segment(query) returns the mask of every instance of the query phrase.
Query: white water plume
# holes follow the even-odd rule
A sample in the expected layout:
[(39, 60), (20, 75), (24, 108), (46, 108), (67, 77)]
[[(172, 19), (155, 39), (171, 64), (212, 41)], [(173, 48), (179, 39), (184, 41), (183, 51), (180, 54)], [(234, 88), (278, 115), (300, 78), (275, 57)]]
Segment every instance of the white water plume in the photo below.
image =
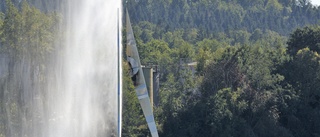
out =
[(5, 55), (0, 55), (0, 137), (4, 136), (13, 137), (23, 136), (28, 137), (93, 137), (118, 136), (118, 118), (117, 97), (118, 79), (122, 76), (118, 72), (119, 68), (118, 59), (121, 54), (118, 54), (118, 42), (121, 42), (121, 24), (121, 0), (68, 0), (62, 8), (63, 23), (62, 24), (59, 36), (65, 36), (62, 41), (57, 40), (56, 44), (59, 49), (54, 50), (50, 58), (46, 64), (41, 64), (35, 65), (29, 58), (30, 54), (21, 55), (22, 59), (18, 61), (11, 58)]
[(50, 111), (48, 132), (48, 136), (57, 137), (74, 137), (113, 136), (116, 134), (117, 126), (117, 103), (118, 55), (117, 47), (118, 37), (118, 27), (121, 3), (121, 0), (69, 0), (66, 12), (66, 46), (62, 57), (60, 57), (61, 75), (54, 74), (58, 77), (56, 82), (48, 88), (56, 91), (49, 92), (51, 99), (49, 102)]

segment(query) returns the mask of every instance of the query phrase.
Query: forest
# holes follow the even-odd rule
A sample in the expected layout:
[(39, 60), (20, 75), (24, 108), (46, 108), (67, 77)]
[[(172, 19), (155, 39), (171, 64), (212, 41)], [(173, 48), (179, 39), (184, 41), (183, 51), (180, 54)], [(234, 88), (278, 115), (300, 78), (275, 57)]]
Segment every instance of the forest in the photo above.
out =
[[(139, 2), (129, 1), (125, 4), (131, 18), (140, 56), (144, 64), (151, 62), (160, 66), (160, 105), (153, 108), (160, 136), (169, 137), (253, 137), (320, 137), (320, 54), (320, 8), (311, 4), (309, 0), (156, 0), (140, 0)], [(134, 100), (134, 89), (127, 75), (124, 79), (124, 120), (123, 131), (124, 135), (133, 137), (144, 136), (150, 136), (137, 100)], [(181, 59), (197, 63), (195, 75), (190, 69), (185, 69), (187, 64), (180, 64)], [(125, 73), (129, 68), (124, 68)]]
[[(122, 3), (130, 15), (142, 64), (153, 63), (159, 65), (160, 73), (160, 100), (159, 105), (153, 108), (160, 136), (167, 137), (309, 137), (320, 137), (320, 7), (312, 5), (309, 0), (141, 0), (137, 1), (129, 0)], [(59, 47), (55, 40), (61, 39), (57, 32), (59, 23), (64, 19), (57, 13), (52, 11), (56, 9), (57, 4), (52, 4), (47, 0), (29, 0), (28, 2), (36, 7), (30, 6), (25, 0), (21, 3), (17, 0), (7, 0), (7, 4), (2, 0), (1, 4), (0, 27), (0, 57), (4, 56), (12, 61), (32, 64), (29, 73), (39, 76), (34, 81), (45, 85), (49, 66), (49, 58), (57, 53)], [(123, 137), (142, 137), (150, 135), (129, 74), (129, 66), (123, 60)], [(11, 78), (7, 81), (0, 77), (0, 118), (0, 137), (6, 136), (8, 122), (17, 128), (24, 122), (16, 118), (28, 107), (22, 107), (23, 103), (21, 89), (15, 88), (10, 92), (4, 91), (6, 83), (19, 84)], [(192, 62), (197, 62), (195, 73), (188, 69), (186, 65), (179, 62), (183, 59)], [(9, 110), (4, 108), (6, 102), (10, 102)], [(8, 77), (19, 77), (9, 72)], [(41, 92), (44, 87), (37, 87), (37, 92)], [(14, 67), (14, 63), (9, 63), (9, 67)], [(14, 97), (9, 99), (4, 95)], [(19, 88), (32, 88), (23, 86)]]
[[(47, 83), (50, 65), (51, 64), (50, 59), (57, 51), (61, 36), (58, 35), (58, 25), (61, 19), (57, 13), (45, 13), (23, 1), (19, 5), (15, 5), (10, 0), (6, 0), (6, 11), (0, 14), (0, 94), (0, 137), (19, 136), (28, 136), (26, 135), (22, 135), (21, 127), (28, 127), (29, 132), (33, 131), (40, 132), (40, 127), (44, 125), (40, 119), (33, 117), (34, 114), (38, 116), (44, 104), (38, 103), (40, 106), (34, 106), (35, 102), (26, 99), (27, 97), (38, 98), (34, 100), (46, 100), (47, 98), (39, 95), (45, 95), (45, 86)], [(27, 121), (32, 121), (33, 125), (26, 125)], [(28, 93), (25, 91), (33, 91), (33, 93)], [(34, 134), (30, 136), (37, 136)], [(32, 129), (37, 126), (38, 128)], [(21, 82), (22, 79), (25, 82)]]

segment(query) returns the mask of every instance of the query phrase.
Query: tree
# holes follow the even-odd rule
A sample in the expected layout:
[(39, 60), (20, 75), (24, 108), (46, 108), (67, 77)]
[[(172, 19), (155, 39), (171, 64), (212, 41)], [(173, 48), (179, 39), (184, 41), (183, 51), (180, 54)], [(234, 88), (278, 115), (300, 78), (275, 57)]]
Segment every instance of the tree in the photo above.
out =
[(169, 73), (172, 69), (170, 64), (172, 64), (173, 60), (171, 57), (171, 55), (172, 49), (170, 49), (168, 43), (162, 40), (153, 39), (145, 44), (140, 44), (139, 47), (139, 52), (141, 59), (142, 64), (145, 65), (151, 64), (154, 65), (158, 65), (158, 67), (160, 70), (160, 78), (161, 80), (165, 79), (166, 75), (170, 74)]
[(319, 88), (320, 80), (319, 74), (320, 66), (320, 57), (317, 52), (311, 51), (308, 47), (303, 49), (299, 50), (292, 60), (291, 60), (285, 64), (285, 70), (283, 73), (286, 79), (286, 82), (288, 82), (296, 93), (295, 95), (296, 97), (295, 101), (288, 104), (288, 109), (290, 113), (286, 112), (288, 116), (283, 118), (284, 125), (293, 132), (295, 136), (311, 136), (320, 134), (316, 129), (320, 128), (319, 119), (320, 116), (318, 112), (320, 109), (320, 92)]
[(22, 43), (22, 39), (20, 38), (21, 32), (22, 27), (20, 23), (22, 22), (22, 18), (17, 8), (16, 9), (10, 0), (7, 0), (7, 5), (8, 5), (3, 23), (3, 24), (1, 27), (1, 38), (2, 48), (11, 56), (19, 56), (21, 55), (23, 50), (21, 46), (20, 46)]
[[(48, 78), (46, 72), (48, 71), (46, 67), (51, 53), (54, 48), (54, 41), (56, 34), (56, 27), (59, 24), (57, 14), (43, 13), (39, 10), (33, 7), (30, 7), (26, 1), (22, 1), (20, 7), (16, 8), (11, 0), (7, 0), (6, 3), (7, 9), (0, 27), (1, 43), (1, 54), (8, 58), (8, 73), (1, 81), (0, 100), (7, 103), (1, 103), (1, 113), (6, 114), (5, 117), (6, 121), (3, 122), (6, 127), (11, 127), (11, 130), (6, 130), (0, 134), (7, 136), (33, 136), (38, 133), (35, 128), (42, 126), (40, 117), (40, 119), (33, 117), (43, 108), (36, 107), (33, 109), (27, 109), (34, 105), (33, 101), (28, 102), (22, 98), (23, 95), (32, 96), (39, 95), (44, 95), (43, 90)], [(33, 125), (28, 125), (31, 131), (26, 132), (22, 131), (22, 127), (25, 127), (26, 121), (32, 121)], [(43, 103), (45, 105), (44, 96), (42, 96)]]
[(288, 52), (293, 56), (300, 50), (305, 48), (309, 48), (311, 51), (320, 52), (320, 38), (319, 40), (320, 34), (320, 26), (308, 26), (301, 29), (300, 28), (296, 30), (291, 34), (289, 39), (287, 43), (288, 45)]
[[(202, 135), (229, 136), (252, 136), (256, 135), (261, 136), (291, 136), (291, 133), (286, 129), (277, 123), (280, 117), (279, 107), (284, 103), (275, 101), (280, 99), (287, 90), (278, 85), (279, 82), (283, 81), (284, 77), (278, 74), (274, 74), (272, 68), (277, 64), (272, 62), (273, 55), (267, 50), (271, 47), (251, 46), (242, 46), (240, 47), (229, 47), (224, 50), (224, 52), (216, 53), (221, 55), (214, 58), (212, 63), (207, 66), (204, 72), (204, 77), (200, 87), (200, 92), (201, 94), (198, 103), (188, 111), (188, 113), (197, 112), (194, 121), (199, 127), (194, 127), (198, 134)], [(268, 133), (271, 129), (274, 133)], [(193, 136), (197, 136), (194, 132)]]

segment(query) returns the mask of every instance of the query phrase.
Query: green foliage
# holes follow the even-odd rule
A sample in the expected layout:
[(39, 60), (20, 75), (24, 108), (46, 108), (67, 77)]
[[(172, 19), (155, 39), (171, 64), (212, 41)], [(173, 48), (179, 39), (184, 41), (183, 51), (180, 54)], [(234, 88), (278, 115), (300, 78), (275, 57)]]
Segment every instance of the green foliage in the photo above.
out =
[[(210, 36), (214, 32), (219, 32), (238, 31), (243, 30), (252, 33), (255, 29), (259, 28), (262, 30), (271, 30), (283, 35), (287, 35), (296, 28), (310, 24), (317, 24), (319, 19), (319, 8), (310, 4), (310, 1), (306, 0), (302, 0), (298, 1), (294, 0), (212, 0), (190, 0), (192, 1), (184, 0), (160, 0), (156, 1), (152, 0), (153, 1), (142, 1), (138, 2), (134, 1), (128, 1), (127, 4), (128, 9), (133, 17), (132, 22), (138, 24), (139, 21), (147, 21), (157, 25), (157, 28), (163, 28), (153, 32), (158, 35), (160, 32), (173, 31), (177, 29), (183, 29), (189, 32), (190, 35), (186, 35), (185, 39), (193, 44), (196, 39), (201, 40), (202, 38)], [(198, 38), (194, 38), (198, 34)]]
[(238, 43), (242, 45), (244, 44), (248, 44), (249, 42), (249, 41), (251, 34), (246, 31), (240, 30), (238, 31), (233, 31), (230, 33), (230, 37), (234, 38), (233, 43), (234, 44)]
[(2, 35), (1, 38), (1, 42), (3, 43), (2, 48), (6, 51), (11, 55), (21, 55), (22, 49), (19, 45), (23, 42), (22, 41), (19, 37), (19, 36), (21, 33), (21, 27), (19, 23), (23, 22), (22, 21), (22, 18), (17, 8), (15, 8), (11, 1), (7, 0), (7, 4), (8, 6), (3, 23), (2, 27), (1, 28)]
[[(228, 0), (224, 1), (218, 0), (211, 1), (207, 0), (188, 1), (182, 0), (161, 0), (157, 1), (142, 1), (138, 3), (128, 0), (128, 9), (133, 17), (132, 21), (136, 30), (140, 55), (144, 63), (154, 62), (160, 65), (161, 84), (160, 89), (160, 106), (155, 108), (156, 118), (161, 136), (213, 136), (230, 137), (234, 136), (241, 137), (286, 137), (315, 136), (319, 135), (319, 105), (319, 64), (317, 46), (319, 37), (317, 34), (318, 26), (308, 27), (294, 31), (289, 38), (285, 37), (296, 28), (310, 24), (316, 24), (319, 19), (319, 8), (312, 7), (308, 1), (279, 0)], [(196, 72), (191, 72), (185, 62), (189, 63), (197, 61)]]
[(292, 85), (293, 90), (295, 93), (295, 99), (288, 104), (284, 112), (284, 116), (282, 118), (283, 123), (286, 127), (292, 131), (295, 136), (315, 136), (320, 133), (316, 129), (320, 128), (319, 121), (320, 121), (319, 117), (320, 103), (320, 98), (319, 85), (320, 79), (319, 75), (320, 63), (319, 65), (320, 58), (317, 52), (311, 51), (308, 47), (303, 49), (299, 50), (292, 60), (288, 61), (285, 65), (283, 73), (288, 84)]
[(174, 50), (176, 50), (178, 58), (181, 58), (190, 59), (194, 58), (194, 52), (195, 52), (192, 45), (184, 41), (178, 41), (180, 42), (174, 45), (180, 45)]
[[(129, 7), (129, 11), (134, 7), (134, 20), (145, 20), (134, 26), (138, 33), (139, 49), (143, 62), (155, 62), (161, 65), (160, 107), (155, 108), (156, 118), (161, 136), (217, 136), (226, 137), (230, 136), (249, 137), (270, 137), (317, 136), (319, 126), (318, 106), (319, 102), (318, 95), (319, 84), (318, 56), (312, 46), (305, 46), (311, 50), (302, 50), (297, 54), (287, 54), (292, 48), (289, 43), (294, 45), (307, 39), (317, 41), (316, 27), (312, 27), (312, 34), (304, 30), (297, 35), (292, 34), (288, 41), (283, 34), (287, 35), (295, 27), (313, 22), (312, 18), (302, 19), (307, 12), (317, 11), (317, 9), (306, 10), (305, 6), (299, 7), (294, 1), (278, 0), (252, 0), (240, 1), (236, 0), (220, 1), (170, 1), (158, 1), (142, 2)], [(197, 60), (196, 73), (192, 73), (182, 62), (191, 62)], [(158, 8), (152, 8), (159, 2), (163, 4)], [(138, 13), (146, 7), (143, 14)], [(310, 12), (309, 17), (317, 15)], [(156, 16), (160, 11), (162, 16)], [(312, 124), (307, 123), (312, 119)], [(148, 9), (152, 15), (148, 15)], [(299, 34), (311, 34), (304, 36)], [(144, 4), (149, 6), (140, 7)]]
[(197, 46), (198, 44), (197, 48), (199, 48), (198, 51), (196, 59), (197, 61), (197, 72), (201, 73), (201, 71), (202, 73), (205, 67), (211, 59), (212, 53), (212, 49), (213, 51), (217, 48), (215, 43), (217, 42), (215, 40), (211, 41), (207, 39), (202, 40), (204, 41), (198, 42)]
[(30, 60), (40, 59), (42, 62), (46, 57), (53, 49), (53, 44), (54, 36), (56, 29), (56, 22), (58, 17), (54, 14), (46, 14), (42, 13), (37, 9), (28, 5), (26, 1), (22, 1), (21, 10), (19, 10), (13, 5), (11, 1), (7, 1), (8, 8), (6, 12), (2, 27), (1, 28), (1, 36), (2, 50), (10, 56), (16, 58), (22, 58), (23, 56), (32, 59)]
[[(216, 53), (221, 55), (216, 57), (211, 64), (207, 66), (204, 72), (204, 76), (203, 81), (200, 87), (201, 96), (197, 98), (193, 98), (196, 103), (192, 103), (185, 107), (186, 109), (181, 109), (176, 118), (176, 122), (174, 127), (165, 128), (164, 132), (171, 136), (175, 135), (180, 136), (208, 136), (212, 135), (219, 136), (252, 136), (256, 135), (263, 136), (290, 136), (290, 132), (276, 123), (280, 116), (278, 105), (282, 104), (274, 101), (281, 97), (280, 92), (285, 90), (276, 85), (283, 80), (283, 76), (272, 73), (272, 69), (275, 65), (272, 61), (272, 56), (271, 52), (267, 52), (269, 48), (258, 46), (243, 46), (239, 47), (227, 47), (223, 52), (217, 50)], [(276, 133), (270, 134), (264, 129), (271, 129)]]
[(313, 51), (320, 53), (320, 38), (319, 40), (320, 34), (320, 27), (318, 26), (306, 26), (308, 27), (303, 27), (305, 28), (295, 30), (290, 36), (290, 38), (288, 42), (287, 41), (288, 47), (288, 51), (291, 55), (295, 55), (299, 50), (306, 48), (308, 48)]
[[(27, 136), (22, 134), (21, 128), (25, 122), (23, 121), (33, 121), (34, 125), (40, 123), (40, 120), (32, 117), (31, 113), (36, 113), (38, 112), (26, 112), (31, 103), (23, 101), (24, 92), (31, 89), (35, 90), (34, 93), (40, 93), (47, 81), (46, 74), (48, 70), (47, 67), (50, 55), (52, 57), (52, 51), (57, 50), (53, 42), (58, 38), (56, 34), (59, 22), (60, 24), (58, 15), (53, 13), (44, 13), (37, 9), (31, 6), (24, 0), (19, 3), (19, 7), (14, 7), (15, 1), (6, 0), (6, 10), (5, 14), (1, 13), (0, 16), (0, 53), (1, 61), (5, 60), (7, 63), (8, 70), (7, 74), (1, 74), (0, 81), (0, 125), (0, 136)], [(27, 80), (22, 83), (17, 79), (22, 79), (28, 74), (30, 75)], [(23, 116), (21, 115), (27, 113), (27, 115)], [(37, 88), (34, 87), (38, 84)], [(32, 125), (31, 127), (36, 127)]]
[(170, 60), (169, 55), (170, 57), (171, 50), (166, 42), (161, 40), (151, 40), (151, 41), (147, 43), (140, 46), (139, 47), (140, 50), (139, 51), (142, 58), (142, 63), (148, 63), (150, 62), (158, 64), (168, 64), (168, 62), (165, 62)]
[(146, 125), (142, 110), (136, 95), (134, 87), (131, 79), (129, 75), (129, 66), (125, 63), (123, 63), (123, 70), (124, 74), (122, 79), (123, 81), (123, 102), (122, 123), (122, 135), (124, 136), (131, 137), (135, 137), (144, 136), (148, 135), (147, 125)]

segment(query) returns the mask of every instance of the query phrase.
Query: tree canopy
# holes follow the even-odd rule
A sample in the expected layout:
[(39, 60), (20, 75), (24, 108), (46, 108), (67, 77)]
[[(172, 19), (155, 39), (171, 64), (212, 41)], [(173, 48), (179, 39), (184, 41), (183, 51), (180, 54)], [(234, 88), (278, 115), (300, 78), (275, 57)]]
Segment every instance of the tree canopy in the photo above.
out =
[[(319, 28), (318, 24), (319, 18), (319, 8), (308, 1), (278, 0), (247, 0), (243, 1), (233, 0), (224, 1), (216, 0), (194, 0), (190, 1), (184, 0), (161, 0), (157, 1), (149, 0), (137, 2), (128, 1), (127, 6), (132, 20), (140, 54), (144, 63), (155, 62), (159, 64), (161, 76), (160, 83), (160, 105), (154, 109), (157, 116), (156, 120), (162, 136), (172, 137), (177, 136), (217, 136), (226, 137), (230, 136), (249, 137), (300, 137), (319, 136), (319, 107), (320, 103), (319, 92), (319, 50)], [(186, 68), (184, 62), (197, 62), (196, 73)]]

